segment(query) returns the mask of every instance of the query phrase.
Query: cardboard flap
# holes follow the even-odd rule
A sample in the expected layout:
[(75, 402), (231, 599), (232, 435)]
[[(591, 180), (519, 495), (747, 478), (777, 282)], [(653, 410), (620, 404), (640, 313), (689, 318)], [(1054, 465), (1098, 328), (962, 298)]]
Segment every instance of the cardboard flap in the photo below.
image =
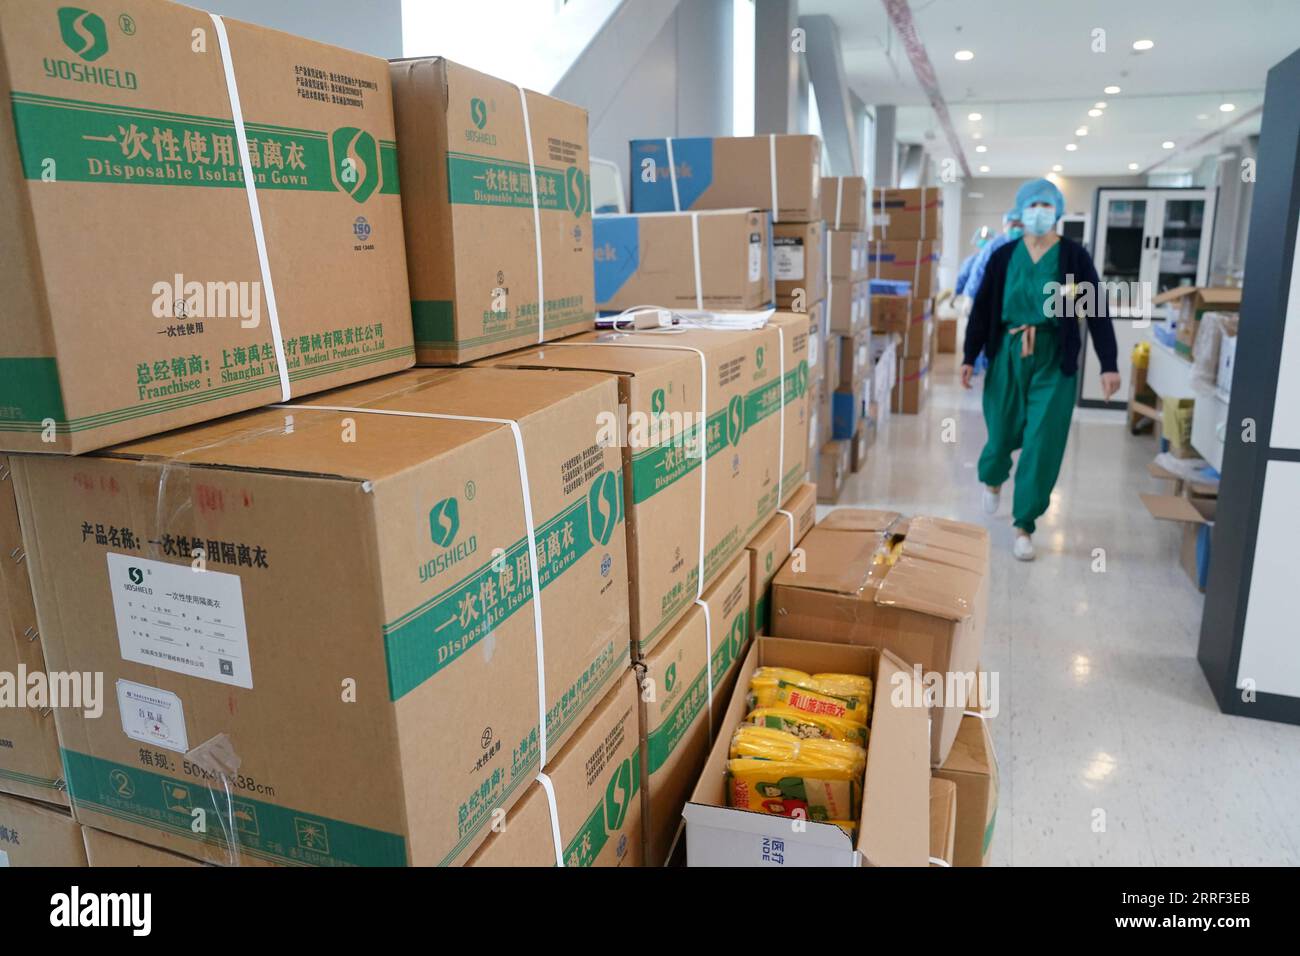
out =
[(1206, 518), (1189, 500), (1181, 496), (1144, 494), (1138, 495), (1150, 513), (1155, 519), (1197, 524), (1209, 523)]
[(1194, 294), (1199, 291), (1198, 287), (1192, 286), (1180, 286), (1155, 295), (1151, 300), (1153, 305), (1159, 305), (1177, 301), (1189, 295)]
[(941, 769), (946, 773), (959, 773), (986, 776), (996, 775), (996, 758), (985, 719), (968, 714), (962, 717), (954, 743)]
[(930, 781), (930, 838), (929, 847), (932, 860), (941, 860), (950, 865), (953, 859), (956, 824), (957, 787), (952, 781), (932, 777)]
[(843, 534), (818, 524), (809, 531), (802, 543), (807, 565), (803, 571), (795, 571), (788, 560), (777, 573), (773, 584), (843, 594), (857, 594), (870, 585), (877, 570), (882, 573), (886, 570), (883, 566), (878, 569), (872, 560), (881, 538), (871, 533)]
[(899, 513), (894, 511), (860, 508), (836, 508), (816, 525), (820, 529), (846, 531), (882, 531), (893, 527), (903, 516)]
[(903, 554), (954, 566), (981, 575), (986, 572), (989, 547), (987, 529), (959, 522), (917, 515), (909, 521), (903, 545)]
[(951, 565), (904, 555), (883, 578), (875, 596), (875, 604), (891, 606), (953, 621), (963, 621), (974, 614), (981, 584), (981, 574)]

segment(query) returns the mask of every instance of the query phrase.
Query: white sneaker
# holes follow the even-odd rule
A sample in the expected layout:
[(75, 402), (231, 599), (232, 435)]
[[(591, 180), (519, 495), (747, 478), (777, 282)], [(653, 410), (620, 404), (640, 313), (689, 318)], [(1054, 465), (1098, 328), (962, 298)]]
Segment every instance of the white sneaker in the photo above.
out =
[(1035, 559), (1036, 553), (1030, 536), (1016, 533), (1013, 548), (1013, 555), (1017, 560), (1024, 561), (1031, 561)]
[(996, 490), (990, 489), (988, 486), (984, 486), (983, 493), (983, 509), (986, 514), (993, 515), (998, 511), (1000, 500), (1000, 487)]

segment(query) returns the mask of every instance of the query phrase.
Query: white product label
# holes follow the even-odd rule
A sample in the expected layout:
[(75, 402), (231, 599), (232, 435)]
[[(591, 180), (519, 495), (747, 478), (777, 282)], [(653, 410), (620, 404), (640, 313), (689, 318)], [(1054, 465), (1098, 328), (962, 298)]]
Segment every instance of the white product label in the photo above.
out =
[(748, 267), (748, 281), (755, 282), (760, 280), (762, 276), (763, 242), (761, 236), (757, 233), (751, 233), (749, 246)]
[(116, 687), (123, 732), (132, 739), (183, 753), (189, 752), (188, 741), (182, 702), (175, 694), (169, 691), (119, 679)]
[(820, 347), (819, 336), (814, 332), (808, 336), (808, 363), (810, 367), (814, 367), (818, 364)]
[(209, 570), (196, 572), (188, 565), (178, 565), (109, 552), (107, 560), (122, 659), (196, 677), (250, 689), (253, 685), (240, 577), (233, 574)]
[(774, 269), (776, 279), (780, 281), (789, 281), (802, 280), (804, 276), (804, 244), (801, 238), (778, 237), (774, 241)]
[(6, 868), (10, 867), (8, 854), (4, 851), (0, 849), (0, 868)]

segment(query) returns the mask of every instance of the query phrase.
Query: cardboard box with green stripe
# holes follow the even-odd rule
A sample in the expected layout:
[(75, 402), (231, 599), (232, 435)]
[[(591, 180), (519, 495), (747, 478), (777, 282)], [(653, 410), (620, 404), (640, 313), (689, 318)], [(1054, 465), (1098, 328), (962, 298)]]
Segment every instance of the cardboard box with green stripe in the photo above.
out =
[(0, 244), (0, 300), (5, 303), (0, 355), (0, 450), (79, 453), (280, 401), (287, 386), (294, 397), (409, 367), (413, 357), (392, 106), (386, 62), (159, 0), (132, 0), (129, 12), (107, 0), (79, 0), (75, 7), (46, 2), (0, 4), (0, 207), (8, 212)]
[[(231, 863), (217, 795), (224, 774), (229, 782), (239, 863), (450, 865), (468, 860), (499, 810), (508, 811), (536, 779), (543, 750), (538, 660), (544, 661), (545, 749), (548, 761), (628, 669), (627, 568), (618, 449), (597, 444), (594, 422), (617, 405), (616, 380), (600, 373), (446, 369), (411, 371), (277, 409), (267, 409), (123, 446), (90, 459), (24, 456), (13, 465), (42, 633), (51, 669), (103, 672), (107, 700), (100, 720), (67, 709), (56, 712), (73, 806), (82, 823), (212, 862)], [(536, 551), (529, 541), (518, 453), (523, 448)], [(534, 628), (538, 585), (543, 641)]]
[(440, 58), (394, 60), (391, 69), (397, 130), (403, 148), (399, 154), (417, 361), (423, 365), (459, 364), (590, 329), (595, 316), (591, 203), (589, 193), (588, 120), (586, 110)]
[[(642, 865), (642, 794), (639, 740), (638, 683), (630, 668), (568, 741), (547, 769), (553, 791), (563, 864), (567, 867)], [(551, 806), (543, 784), (535, 781), (516, 805), (493, 824), (493, 832), (466, 865), (498, 867), (511, 866), (549, 867), (557, 865)]]
[[(735, 558), (703, 596), (710, 613), (695, 604), (637, 668), (641, 678), (641, 716), (643, 792), (643, 823), (646, 866), (662, 866), (668, 863), (682, 820), (682, 809), (698, 779), (714, 735), (718, 732), (721, 713), (731, 696), (737, 664), (744, 655), (751, 631), (748, 623), (749, 561), (745, 555)], [(708, 709), (710, 677), (712, 681), (712, 719)]]
[[(795, 492), (807, 472), (808, 315), (778, 312), (761, 331), (686, 330), (675, 333), (593, 333), (490, 360), (489, 364), (522, 368), (602, 370), (619, 376), (619, 416), (606, 423), (601, 439), (621, 448), (632, 596), (631, 619), (634, 658), (646, 655), (691, 605), (699, 591), (701, 524), (703, 519), (704, 587), (714, 580), (783, 501)], [(777, 413), (784, 412), (784, 450), (779, 441), (783, 425)]]

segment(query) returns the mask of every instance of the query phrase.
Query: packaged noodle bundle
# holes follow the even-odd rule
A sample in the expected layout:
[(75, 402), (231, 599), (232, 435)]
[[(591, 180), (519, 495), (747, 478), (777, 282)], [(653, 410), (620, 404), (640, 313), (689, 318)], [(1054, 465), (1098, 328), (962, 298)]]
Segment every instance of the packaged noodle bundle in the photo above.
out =
[(870, 678), (845, 674), (822, 674), (810, 675), (794, 669), (775, 667), (759, 667), (751, 679), (748, 705), (750, 710), (784, 705), (805, 713), (844, 719), (863, 726), (867, 724), (871, 703), (872, 686)]
[(864, 748), (845, 741), (818, 738), (802, 739), (780, 730), (743, 724), (733, 735), (727, 769), (728, 805), (760, 812), (821, 822), (855, 820), (859, 814), (866, 753)]
[(868, 740), (868, 731), (865, 725), (851, 720), (824, 714), (809, 713), (786, 705), (777, 705), (769, 707), (760, 707), (753, 710), (745, 717), (748, 723), (760, 726), (782, 730), (802, 739), (822, 738), (852, 742), (865, 747)]

